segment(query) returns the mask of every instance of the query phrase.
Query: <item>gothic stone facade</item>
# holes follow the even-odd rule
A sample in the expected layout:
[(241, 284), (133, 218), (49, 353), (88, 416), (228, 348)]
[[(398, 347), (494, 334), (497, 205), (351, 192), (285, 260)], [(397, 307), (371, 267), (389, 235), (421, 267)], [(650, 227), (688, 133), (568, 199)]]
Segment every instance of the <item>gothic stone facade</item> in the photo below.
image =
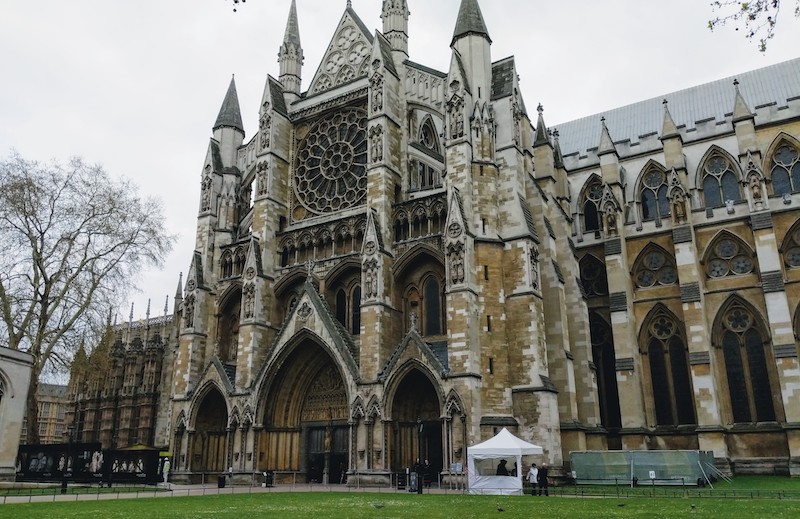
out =
[(0, 431), (4, 431), (0, 436), (0, 481), (14, 481), (16, 474), (16, 461), (22, 425), (26, 409), (26, 405), (34, 359), (30, 354), (6, 348), (0, 346)]
[(135, 322), (131, 319), (127, 324), (110, 327), (102, 342), (88, 355), (81, 346), (75, 358), (66, 392), (69, 403), (66, 410), (65, 423), (72, 427), (73, 442), (100, 442), (104, 449), (126, 448), (141, 445), (166, 447), (167, 443), (156, 439), (156, 425), (159, 410), (162, 405), (161, 394), (166, 386), (162, 380), (166, 345), (175, 343), (174, 328), (171, 317), (166, 315), (150, 320), (148, 307), (148, 319)]
[(562, 468), (571, 450), (604, 449), (711, 449), (725, 469), (800, 471), (800, 373), (796, 335), (800, 297), (800, 61), (742, 75), (741, 88), (728, 80), (671, 95), (669, 105), (654, 100), (547, 130), (541, 106), (532, 117), (523, 101), (513, 58), (491, 61), (491, 40), (476, 0), (463, 0), (455, 22), (450, 69), (435, 71), (407, 59), (408, 6), (405, 0), (383, 1), (383, 31), (370, 32), (348, 5), (306, 93), (300, 90), (303, 56), (294, 1), (279, 56), (280, 78), (266, 80), (257, 133), (246, 142), (233, 80), (225, 97), (201, 172), (196, 251), (176, 297), (175, 344), (167, 349), (156, 442), (172, 447), (176, 477), (192, 478), (201, 472), (275, 470), (278, 477), (339, 483), (343, 471), (365, 483), (388, 481), (389, 475), (425, 457), (446, 476), (451, 463), (464, 462), (467, 447), (503, 428), (544, 447), (544, 462)]

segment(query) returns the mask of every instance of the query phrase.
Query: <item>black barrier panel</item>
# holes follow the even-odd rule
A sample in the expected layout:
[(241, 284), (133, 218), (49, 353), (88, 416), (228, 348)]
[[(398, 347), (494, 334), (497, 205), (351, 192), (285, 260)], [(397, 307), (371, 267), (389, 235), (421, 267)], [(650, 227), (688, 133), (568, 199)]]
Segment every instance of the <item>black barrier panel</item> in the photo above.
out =
[(19, 447), (16, 463), (16, 480), (26, 482), (58, 482), (66, 479), (76, 482), (90, 482), (103, 480), (104, 456), (100, 443), (74, 443), (70, 444), (25, 445)]
[(144, 483), (153, 484), (161, 481), (160, 471), (161, 463), (158, 450), (133, 449), (129, 450), (110, 450), (104, 452), (105, 456), (106, 479), (112, 483)]

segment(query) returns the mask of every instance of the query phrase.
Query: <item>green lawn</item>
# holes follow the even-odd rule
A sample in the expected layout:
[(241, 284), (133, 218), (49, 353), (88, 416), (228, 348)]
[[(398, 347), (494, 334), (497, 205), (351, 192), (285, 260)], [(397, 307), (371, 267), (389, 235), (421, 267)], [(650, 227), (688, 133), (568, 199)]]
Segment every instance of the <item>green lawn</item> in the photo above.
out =
[(138, 518), (285, 517), (293, 519), (414, 517), (421, 518), (483, 518), (497, 514), (497, 505), (504, 509), (503, 518), (530, 518), (534, 517), (575, 519), (587, 517), (608, 518), (639, 517), (648, 519), (698, 517), (753, 518), (768, 517), (772, 519), (800, 517), (800, 501), (764, 499), (675, 498), (671, 499), (651, 498), (617, 498), (533, 497), (529, 496), (507, 497), (498, 496), (389, 494), (341, 493), (283, 493), (267, 493), (190, 497), (56, 503), (0, 505), (0, 518), (114, 518), (134, 519)]

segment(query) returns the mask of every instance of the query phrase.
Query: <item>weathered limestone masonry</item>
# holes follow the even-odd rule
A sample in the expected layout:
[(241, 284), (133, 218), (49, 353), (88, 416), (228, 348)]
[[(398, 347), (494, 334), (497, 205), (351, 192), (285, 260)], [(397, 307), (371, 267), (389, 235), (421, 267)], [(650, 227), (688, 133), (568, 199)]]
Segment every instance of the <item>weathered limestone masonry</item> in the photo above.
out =
[(26, 405), (28, 391), (34, 359), (32, 355), (27, 353), (0, 347), (0, 429), (3, 433), (0, 437), (0, 481), (14, 481), (17, 471), (15, 466)]
[(196, 245), (185, 280), (179, 281), (161, 381), (156, 442), (175, 453), (174, 477), (191, 481), (232, 468), (236, 478), (249, 481), (253, 471), (273, 470), (277, 480), (384, 485), (423, 458), (446, 480), (466, 457), (466, 448), (505, 428), (545, 448), (543, 458), (558, 476), (569, 469), (569, 452), (587, 449), (711, 449), (723, 471), (800, 474), (800, 310), (800, 59), (662, 96), (548, 128), (541, 104), (534, 115), (527, 109), (513, 56), (492, 61), (492, 40), (477, 0), (462, 0), (454, 24), (449, 68), (440, 72), (408, 59), (409, 7), (407, 0), (383, 0), (380, 31), (370, 31), (348, 3), (304, 92), (302, 48), (296, 2), (292, 0), (279, 53), (279, 78), (267, 77), (258, 107), (258, 130), (246, 141), (234, 80), (230, 80), (201, 171)]

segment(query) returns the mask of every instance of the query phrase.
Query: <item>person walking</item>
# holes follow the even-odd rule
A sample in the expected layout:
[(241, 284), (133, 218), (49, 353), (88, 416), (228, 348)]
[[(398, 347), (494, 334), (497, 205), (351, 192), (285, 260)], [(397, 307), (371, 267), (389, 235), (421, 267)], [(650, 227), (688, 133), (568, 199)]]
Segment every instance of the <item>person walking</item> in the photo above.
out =
[(548, 467), (545, 462), (538, 470), (537, 476), (538, 488), (538, 495), (549, 496), (548, 487)]
[(538, 469), (536, 463), (532, 463), (532, 464), (527, 474), (527, 479), (532, 488), (531, 495), (534, 496), (536, 495), (536, 491), (538, 480)]

